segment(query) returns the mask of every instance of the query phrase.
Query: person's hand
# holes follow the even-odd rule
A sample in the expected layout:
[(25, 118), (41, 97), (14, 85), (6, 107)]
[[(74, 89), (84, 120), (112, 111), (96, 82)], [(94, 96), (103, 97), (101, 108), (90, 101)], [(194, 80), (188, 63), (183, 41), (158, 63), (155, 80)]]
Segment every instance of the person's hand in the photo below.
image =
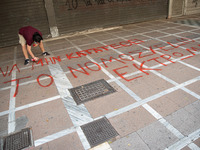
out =
[(38, 61), (40, 59), (37, 57), (35, 57), (31, 60), (34, 61)]

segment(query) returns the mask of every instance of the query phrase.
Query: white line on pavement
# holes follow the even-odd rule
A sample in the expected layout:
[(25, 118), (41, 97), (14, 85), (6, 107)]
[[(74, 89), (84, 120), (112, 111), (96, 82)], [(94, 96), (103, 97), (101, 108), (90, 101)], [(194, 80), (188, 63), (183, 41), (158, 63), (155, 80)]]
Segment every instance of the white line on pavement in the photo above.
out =
[[(55, 64), (54, 65), (52, 64), (48, 65), (50, 71), (52, 76), (54, 77), (54, 81), (58, 91), (60, 95), (64, 105), (71, 119), (74, 126), (80, 126), (89, 122), (93, 120), (90, 114), (83, 104), (79, 105), (76, 104), (69, 91), (67, 90), (73, 87), (69, 80), (58, 63)], [(86, 138), (82, 132), (81, 131), (83, 130), (78, 129), (77, 132), (82, 143), (84, 148), (86, 149), (90, 148), (90, 146)], [(48, 48), (45, 43), (46, 50)], [(51, 55), (53, 55), (52, 53)]]
[[(9, 134), (15, 131), (15, 106), (16, 97), (13, 97), (16, 89), (16, 81), (12, 81), (11, 84), (10, 94), (9, 109), (8, 124), (8, 134)], [(14, 56), (13, 65), (16, 64), (16, 59), (17, 47), (15, 47), (14, 50)], [(16, 71), (15, 68), (12, 72), (12, 79), (10, 80), (15, 80), (16, 78)]]

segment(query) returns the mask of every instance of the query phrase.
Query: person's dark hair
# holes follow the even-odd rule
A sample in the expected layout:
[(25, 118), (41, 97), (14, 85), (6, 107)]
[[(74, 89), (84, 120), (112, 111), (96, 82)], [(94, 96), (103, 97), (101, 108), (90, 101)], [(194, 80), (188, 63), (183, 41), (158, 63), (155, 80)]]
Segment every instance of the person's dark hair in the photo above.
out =
[(42, 37), (38, 32), (37, 32), (35, 32), (33, 36), (33, 41), (41, 43), (39, 42), (44, 39)]

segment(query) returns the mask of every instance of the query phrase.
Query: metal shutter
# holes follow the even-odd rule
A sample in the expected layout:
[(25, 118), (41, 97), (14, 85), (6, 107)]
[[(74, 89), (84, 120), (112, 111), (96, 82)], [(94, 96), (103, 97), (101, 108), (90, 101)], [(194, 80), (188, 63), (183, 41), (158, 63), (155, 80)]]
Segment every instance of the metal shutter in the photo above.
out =
[(163, 18), (167, 18), (168, 8), (168, 0), (53, 0), (57, 24), (60, 35), (61, 34), (78, 31), (82, 31), (87, 29), (103, 27), (107, 27), (125, 24), (144, 21), (154, 19)]
[(0, 47), (2, 47), (14, 45), (18, 43), (18, 31), (21, 27), (30, 25), (38, 29), (42, 32), (43, 36), (46, 37), (50, 34), (48, 22), (44, 4), (44, 0), (0, 0), (0, 21), (1, 19), (0, 28)]

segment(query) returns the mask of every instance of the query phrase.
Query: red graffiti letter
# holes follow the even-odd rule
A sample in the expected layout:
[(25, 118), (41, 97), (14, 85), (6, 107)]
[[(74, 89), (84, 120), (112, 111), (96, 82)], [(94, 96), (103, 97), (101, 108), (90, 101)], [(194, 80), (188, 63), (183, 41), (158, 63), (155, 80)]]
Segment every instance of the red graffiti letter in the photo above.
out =
[[(119, 44), (125, 47), (128, 47), (132, 45), (133, 44), (129, 41), (122, 41), (124, 42), (120, 42)], [(124, 43), (126, 44), (123, 44)]]
[(19, 67), (18, 69), (17, 64), (14, 64), (9, 74), (9, 76), (10, 76), (15, 66), (17, 68), (20, 73)]
[[(52, 76), (46, 74), (42, 74), (38, 76), (37, 79), (38, 84), (42, 87), (46, 87), (50, 86), (53, 82), (54, 81)], [(51, 78), (51, 82), (47, 85), (42, 85), (39, 80), (39, 78), (42, 76), (47, 76)]]
[(174, 52), (173, 55), (177, 57), (181, 57), (185, 55), (183, 54), (178, 52)]
[(76, 79), (78, 77), (75, 75), (73, 71), (75, 71), (88, 75), (90, 74), (79, 64), (76, 64), (83, 70), (81, 71), (77, 69), (75, 69), (73, 68), (68, 66), (69, 69), (72, 74)]
[(37, 64), (41, 63), (41, 66), (45, 65), (43, 64), (43, 60), (41, 59), (40, 58), (38, 62), (33, 62), (32, 67), (32, 71), (34, 68), (34, 64), (36, 63)]
[(8, 81), (4, 82), (5, 83), (16, 81), (17, 83), (15, 92), (13, 97), (16, 97), (17, 93), (18, 94), (19, 80), (27, 78), (30, 78), (32, 76), (29, 76), (21, 78)]
[(66, 54), (66, 55), (69, 60), (73, 58), (80, 58), (78, 57), (72, 56), (73, 54), (72, 52), (70, 55)]
[(103, 63), (106, 68), (108, 67), (105, 63), (104, 61), (108, 61), (112, 62), (113, 59), (115, 59), (115, 60), (120, 62), (124, 64), (126, 64), (126, 63), (122, 61), (112, 57), (111, 55), (110, 60), (108, 60), (101, 58), (102, 63)]
[(157, 58), (153, 58), (146, 61), (149, 61), (153, 60), (157, 62), (159, 62), (157, 63), (164, 65), (162, 66), (166, 66), (168, 65), (161, 63), (163, 62), (158, 61), (157, 59), (161, 58), (159, 57), (155, 57)]
[(140, 52), (139, 54), (139, 57), (137, 58), (141, 58), (149, 56), (156, 54), (157, 53), (153, 50), (151, 46), (149, 48), (152, 53), (147, 55), (142, 56), (140, 55), (144, 52)]
[(79, 51), (75, 53), (80, 57), (81, 57), (83, 56), (81, 55), (86, 56), (88, 55), (83, 52), (85, 51)]
[[(191, 51), (195, 51), (200, 50), (200, 49), (199, 49), (195, 47), (191, 47), (192, 50), (188, 49), (185, 49), (193, 55), (193, 56), (189, 56), (181, 59), (182, 60), (193, 57), (195, 54), (196, 56), (196, 54)], [(199, 46), (200, 46), (200, 45), (199, 44)]]
[[(135, 44), (140, 44), (143, 43), (144, 41), (141, 40), (138, 40), (138, 39), (131, 39), (131, 40), (128, 40), (130, 42)], [(133, 40), (133, 41), (132, 41)]]
[(121, 67), (113, 70), (117, 75), (126, 81), (128, 81), (128, 82), (138, 78), (142, 77), (144, 76), (138, 76), (130, 79), (126, 79), (123, 75), (127, 74), (127, 72), (123, 73), (119, 73), (117, 70), (129, 67), (127, 66), (123, 66), (125, 67)]
[[(58, 63), (59, 62), (61, 62), (60, 56), (57, 56), (57, 58), (56, 57), (52, 57), (52, 58), (54, 62), (55, 65), (57, 59)], [(51, 61), (51, 58), (50, 59)], [(53, 65), (53, 62), (52, 63)]]
[[(166, 54), (159, 56), (162, 57), (162, 58), (167, 60), (171, 62), (172, 63), (176, 63), (174, 62), (171, 60), (170, 61), (171, 56)], [(168, 56), (168, 58), (164, 57), (167, 56)]]
[(144, 71), (145, 70), (163, 70), (161, 69), (155, 69), (147, 68), (143, 68), (143, 66), (145, 62), (146, 61), (143, 61), (140, 66), (140, 68), (135, 65), (137, 64), (133, 64), (133, 66), (139, 70), (147, 75), (148, 75), (150, 74)]
[[(86, 62), (85, 64), (86, 68), (87, 68), (92, 71), (97, 71), (101, 70), (101, 66), (98, 64), (94, 62)], [(97, 66), (98, 67), (97, 70), (89, 68), (87, 64), (90, 63), (91, 63)], [(92, 65), (91, 67), (93, 67)]]
[(0, 67), (1, 72), (5, 78), (6, 74), (7, 75), (8, 70), (8, 66), (7, 65), (7, 70), (5, 74), (4, 73)]
[[(133, 61), (134, 60), (133, 56), (124, 54), (120, 54), (118, 57), (123, 60), (128, 61)], [(124, 55), (128, 57), (130, 57), (130, 59), (122, 57), (122, 55)]]

